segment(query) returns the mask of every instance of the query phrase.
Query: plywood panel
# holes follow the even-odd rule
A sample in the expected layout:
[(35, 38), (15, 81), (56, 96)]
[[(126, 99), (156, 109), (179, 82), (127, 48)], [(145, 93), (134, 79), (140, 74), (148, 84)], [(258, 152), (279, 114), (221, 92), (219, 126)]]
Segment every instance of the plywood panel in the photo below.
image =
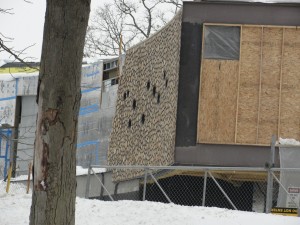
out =
[(203, 143), (245, 144), (256, 145), (269, 145), (272, 134), (278, 134), (279, 137), (288, 138), (292, 138), (300, 140), (300, 71), (300, 29), (286, 27), (252, 26), (242, 26), (241, 41), (240, 58), (239, 62), (226, 60), (202, 60), (202, 67), (200, 93), (200, 105), (198, 119), (198, 142)]
[(237, 80), (239, 68), (239, 62), (232, 60), (214, 60), (204, 59), (202, 63), (202, 72), (200, 92), (200, 110), (198, 124), (199, 122), (198, 139), (200, 143), (233, 143), (235, 136), (235, 116), (236, 110)]
[(264, 28), (263, 38), (262, 61), (262, 65), (261, 88), (259, 113), (260, 115), (258, 123), (258, 133), (257, 144), (270, 144), (272, 135), (274, 134), (277, 135), (278, 127), (279, 103), (279, 97), (280, 79), (281, 67), (282, 45), (282, 35), (283, 29), (277, 28)]
[(300, 138), (300, 77), (299, 73), (300, 63), (300, 30), (287, 28), (285, 29), (284, 44), (284, 50), (283, 55), (284, 59), (282, 65), (282, 84), (281, 101), (280, 128), (279, 133), (281, 137), (286, 138), (293, 138), (299, 140)]
[(237, 124), (237, 137), (236, 142), (246, 144), (255, 144), (257, 136), (257, 121), (258, 117), (259, 97), (260, 76), (261, 54), (261, 41), (262, 35), (261, 28), (257, 27), (243, 27), (242, 31), (242, 35), (243, 39), (241, 45), (240, 76), (239, 99), (238, 113)]

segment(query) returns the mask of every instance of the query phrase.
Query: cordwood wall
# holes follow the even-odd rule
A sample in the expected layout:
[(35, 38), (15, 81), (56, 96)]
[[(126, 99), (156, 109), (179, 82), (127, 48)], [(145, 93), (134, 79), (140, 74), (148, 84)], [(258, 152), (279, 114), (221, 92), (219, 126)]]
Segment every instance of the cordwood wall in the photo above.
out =
[[(181, 13), (179, 13), (164, 27), (158, 32), (143, 42), (128, 50), (126, 54), (126, 59), (119, 85), (116, 113), (114, 120), (108, 155), (108, 163), (111, 165), (170, 165), (174, 163), (174, 157), (178, 87), (180, 48), (181, 24)], [(114, 173), (113, 179), (119, 181), (133, 178), (140, 175), (140, 171), (124, 172), (119, 171)]]

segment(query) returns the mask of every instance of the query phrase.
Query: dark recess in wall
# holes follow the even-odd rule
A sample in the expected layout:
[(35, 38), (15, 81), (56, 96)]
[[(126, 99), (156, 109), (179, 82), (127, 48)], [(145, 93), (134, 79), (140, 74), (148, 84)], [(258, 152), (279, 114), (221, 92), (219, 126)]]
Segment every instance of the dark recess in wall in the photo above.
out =
[[(202, 200), (203, 184), (204, 180), (203, 177), (191, 176), (183, 176), (177, 175), (175, 176), (159, 180), (159, 183), (173, 203), (182, 205), (193, 206), (202, 206)], [(223, 189), (236, 207), (240, 210), (245, 211), (252, 211), (253, 198), (254, 182), (244, 182), (239, 186), (235, 186), (231, 183), (227, 182), (223, 180), (218, 180), (218, 182)], [(224, 208), (233, 209), (229, 202), (211, 178), (207, 178), (207, 183), (206, 202), (205, 206), (214, 207), (219, 207)], [(168, 201), (155, 183), (150, 183), (152, 184), (147, 184), (146, 191), (146, 200), (151, 201), (162, 202), (167, 203)], [(140, 199), (142, 199), (143, 193), (143, 186), (141, 186), (140, 191)]]
[(200, 63), (202, 40), (202, 25), (185, 22), (182, 25), (181, 48), (179, 77), (178, 98), (177, 116), (176, 131), (176, 146), (196, 146), (197, 126), (198, 100), (199, 90), (200, 67)]

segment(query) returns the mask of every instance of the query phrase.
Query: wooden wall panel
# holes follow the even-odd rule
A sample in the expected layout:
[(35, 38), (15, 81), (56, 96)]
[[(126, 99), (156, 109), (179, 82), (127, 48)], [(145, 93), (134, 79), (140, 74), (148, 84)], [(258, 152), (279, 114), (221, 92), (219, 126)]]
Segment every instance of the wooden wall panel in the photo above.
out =
[(200, 94), (200, 106), (198, 116), (198, 142), (205, 143), (240, 144), (259, 145), (269, 145), (273, 134), (283, 138), (292, 138), (300, 140), (300, 43), (300, 30), (295, 27), (255, 26), (241, 25), (241, 40), (240, 61), (202, 59), (202, 68)]
[(284, 58), (282, 66), (282, 81), (281, 104), (280, 129), (279, 133), (280, 137), (287, 138), (293, 138), (299, 140), (300, 138), (300, 71), (300, 30), (296, 29), (289, 28), (285, 28), (284, 37), (284, 51), (283, 56)]
[(198, 133), (198, 142), (205, 143), (233, 143), (235, 135), (235, 116), (236, 110), (237, 80), (239, 68), (239, 62), (234, 60), (214, 60), (204, 59), (202, 66), (202, 74), (200, 92), (200, 107), (198, 125), (199, 128)]
[(236, 142), (246, 144), (255, 144), (257, 137), (257, 121), (258, 117), (259, 95), (260, 72), (261, 56), (261, 41), (262, 35), (261, 28), (257, 27), (243, 27), (242, 32), (242, 36), (243, 38), (241, 46), (240, 67), (240, 77), (239, 98), (239, 102), (237, 124), (237, 138)]
[(263, 37), (262, 61), (261, 88), (260, 101), (259, 112), (259, 116), (257, 138), (257, 144), (270, 144), (272, 135), (277, 135), (278, 129), (279, 103), (279, 96), (281, 68), (282, 45), (283, 29), (277, 28), (264, 28)]

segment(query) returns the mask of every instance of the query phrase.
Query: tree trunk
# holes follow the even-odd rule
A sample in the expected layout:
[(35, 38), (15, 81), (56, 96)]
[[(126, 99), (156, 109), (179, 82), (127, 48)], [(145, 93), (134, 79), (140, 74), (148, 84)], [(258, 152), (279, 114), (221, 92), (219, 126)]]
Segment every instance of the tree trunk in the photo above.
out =
[(41, 61), (37, 99), (38, 105), (38, 113), (34, 160), (34, 184), (30, 217), (30, 225), (75, 225), (75, 220), (76, 176), (76, 142), (78, 113), (81, 94), (80, 93), (81, 69), (85, 36), (87, 27), (90, 9), (90, 0), (47, 0)]

